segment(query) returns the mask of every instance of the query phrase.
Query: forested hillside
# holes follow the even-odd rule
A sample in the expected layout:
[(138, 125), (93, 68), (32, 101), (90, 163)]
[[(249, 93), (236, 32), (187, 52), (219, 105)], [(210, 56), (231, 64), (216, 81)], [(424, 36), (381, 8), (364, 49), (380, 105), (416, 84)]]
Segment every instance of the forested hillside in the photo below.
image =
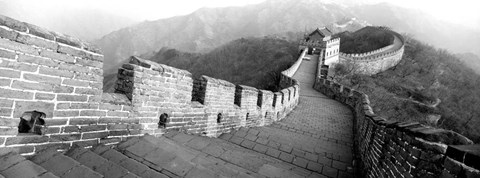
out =
[[(226, 80), (236, 84), (241, 84), (251, 86), (262, 89), (273, 90), (278, 90), (277, 86), (280, 72), (288, 68), (294, 63), (298, 56), (297, 45), (296, 43), (274, 38), (242, 38), (231, 42), (215, 49), (208, 53), (204, 54), (183, 52), (173, 49), (163, 48), (153, 55), (149, 60), (159, 63), (190, 71), (196, 77), (203, 75)], [(116, 74), (106, 76), (105, 80), (104, 90), (112, 92)]]
[(340, 51), (344, 53), (363, 53), (378, 49), (389, 45), (393, 43), (394, 39), (393, 35), (381, 27), (368, 26), (359, 30), (352, 32), (347, 31), (334, 35), (334, 38), (339, 37), (341, 45), (340, 46)]
[(415, 121), (447, 129), (450, 129), (463, 134), (476, 142), (480, 142), (480, 96), (480, 76), (460, 61), (457, 57), (443, 49), (438, 49), (411, 38), (406, 37), (406, 44), (403, 58), (397, 66), (386, 71), (372, 76), (356, 75), (349, 74), (345, 67), (336, 67), (344, 75), (336, 75), (335, 80), (364, 92), (369, 96), (374, 112), (391, 120), (406, 121)]

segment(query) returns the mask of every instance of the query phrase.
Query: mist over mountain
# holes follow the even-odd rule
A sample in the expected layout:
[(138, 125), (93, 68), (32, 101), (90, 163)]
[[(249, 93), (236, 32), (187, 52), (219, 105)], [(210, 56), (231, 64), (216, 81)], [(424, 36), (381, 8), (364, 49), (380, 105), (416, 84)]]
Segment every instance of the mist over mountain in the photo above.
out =
[[(373, 25), (387, 26), (399, 32), (405, 32), (412, 35), (416, 38), (436, 46), (458, 52), (472, 52), (480, 55), (480, 32), (460, 26), (437, 20), (431, 16), (416, 10), (412, 10), (385, 3), (370, 5), (366, 4), (349, 6), (319, 1), (307, 0), (270, 0), (263, 3), (241, 7), (207, 8), (200, 9), (188, 15), (175, 17), (153, 21), (148, 21), (116, 31), (105, 36), (96, 42), (102, 48), (105, 55), (105, 70), (116, 68), (120, 61), (132, 55), (139, 55), (157, 50), (164, 46), (188, 52), (207, 52), (212, 49), (237, 38), (252, 36), (256, 37), (275, 34), (284, 34), (288, 32), (302, 32), (334, 23), (340, 21), (350, 24), (366, 24), (363, 20)], [(356, 18), (357, 20), (350, 22), (344, 19)], [(345, 24), (341, 23), (330, 27), (340, 27)]]
[(111, 32), (133, 24), (138, 22), (130, 18), (116, 15), (96, 9), (88, 9), (59, 7), (54, 10), (48, 10), (23, 6), (21, 2), (17, 1), (0, 1), (0, 14), (4, 15), (39, 26), (44, 27), (50, 30), (70, 35), (84, 40), (91, 41), (98, 39)]

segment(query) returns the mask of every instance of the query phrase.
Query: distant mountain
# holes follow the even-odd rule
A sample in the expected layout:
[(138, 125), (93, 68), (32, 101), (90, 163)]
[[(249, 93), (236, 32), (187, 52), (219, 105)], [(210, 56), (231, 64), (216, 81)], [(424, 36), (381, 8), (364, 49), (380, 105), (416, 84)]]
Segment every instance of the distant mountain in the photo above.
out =
[[(189, 52), (207, 52), (212, 49), (235, 39), (243, 37), (259, 37), (276, 34), (281, 35), (287, 34), (287, 32), (302, 32), (315, 28), (325, 26), (337, 21), (343, 21), (335, 26), (335, 30), (346, 29), (358, 29), (364, 26), (364, 22), (357, 20), (351, 20), (352, 15), (349, 10), (342, 6), (334, 4), (325, 4), (318, 1), (304, 0), (300, 1), (294, 0), (287, 0), (281, 1), (275, 0), (271, 0), (263, 3), (241, 7), (209, 8), (202, 8), (188, 15), (169, 18), (145, 22), (117, 31), (105, 36), (96, 42), (103, 50), (105, 57), (105, 62), (104, 69), (108, 70), (117, 67), (120, 61), (132, 55), (138, 55), (158, 50), (163, 47), (168, 47)], [(298, 37), (302, 36), (300, 33)]]
[(137, 22), (132, 19), (111, 14), (99, 10), (89, 9), (71, 9), (59, 8), (54, 10), (48, 11), (41, 9), (35, 9), (24, 7), (19, 1), (0, 1), (0, 14), (7, 16), (43, 27), (53, 31), (70, 35), (84, 40), (91, 41), (98, 39), (107, 34), (113, 31), (132, 25)]
[[(105, 70), (116, 68), (120, 61), (131, 55), (138, 55), (158, 50), (162, 47), (168, 47), (190, 52), (206, 52), (216, 47), (238, 38), (252, 36), (278, 35), (291, 39), (292, 35), (297, 35), (317, 27), (328, 26), (338, 31), (345, 30), (352, 28), (359, 29), (369, 22), (373, 25), (387, 26), (397, 31), (410, 34), (421, 40), (439, 47), (447, 48), (455, 52), (473, 52), (480, 55), (480, 32), (434, 19), (433, 17), (424, 13), (384, 3), (372, 5), (355, 5), (349, 6), (313, 0), (270, 0), (259, 4), (240, 7), (210, 8), (202, 8), (188, 15), (144, 22), (130, 27), (119, 30), (105, 36), (96, 42), (103, 50), (105, 55)], [(331, 23), (341, 21), (335, 25)], [(289, 37), (284, 36), (291, 32)]]
[[(265, 38), (243, 38), (232, 41), (213, 50), (207, 53), (188, 53), (169, 48), (163, 48), (156, 52), (148, 59), (155, 62), (190, 71), (195, 78), (204, 75), (229, 81), (236, 84), (241, 84), (269, 90), (278, 90), (279, 76), (280, 72), (291, 66), (296, 60), (298, 56), (298, 48), (296, 43), (280, 39), (267, 37)], [(112, 92), (116, 79), (116, 74), (113, 73), (106, 76), (104, 82), (104, 90), (108, 92)]]

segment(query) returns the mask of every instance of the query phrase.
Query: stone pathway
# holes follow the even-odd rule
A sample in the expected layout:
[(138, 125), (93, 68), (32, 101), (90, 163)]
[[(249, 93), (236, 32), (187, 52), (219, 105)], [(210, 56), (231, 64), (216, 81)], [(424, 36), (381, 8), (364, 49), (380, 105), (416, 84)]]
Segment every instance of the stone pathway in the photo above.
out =
[(300, 81), (300, 96), (299, 105), (284, 119), (269, 126), (246, 129), (246, 128), (227, 134), (223, 134), (221, 138), (250, 149), (252, 149), (306, 169), (315, 173), (316, 177), (353, 177), (353, 167), (352, 163), (353, 159), (353, 115), (349, 108), (334, 100), (330, 99), (312, 88), (314, 82), (317, 63), (315, 59), (319, 56), (307, 56), (311, 60), (304, 60), (296, 74), (292, 77)]
[(65, 152), (59, 152), (55, 146), (46, 149), (27, 159), (15, 153), (11, 153), (0, 156), (0, 177), (111, 177), (116, 178), (139, 177), (197, 177), (201, 178), (224, 177), (355, 177), (352, 164), (352, 113), (348, 108), (335, 101), (328, 98), (312, 89), (315, 73), (316, 60), (314, 55), (310, 60), (304, 60), (294, 77), (300, 82), (300, 104), (286, 118), (269, 126), (264, 127), (244, 128), (229, 133), (223, 134), (218, 138), (211, 138), (193, 135), (172, 131), (158, 138), (149, 135), (131, 138), (114, 146), (99, 145), (89, 149), (80, 147), (74, 147)]

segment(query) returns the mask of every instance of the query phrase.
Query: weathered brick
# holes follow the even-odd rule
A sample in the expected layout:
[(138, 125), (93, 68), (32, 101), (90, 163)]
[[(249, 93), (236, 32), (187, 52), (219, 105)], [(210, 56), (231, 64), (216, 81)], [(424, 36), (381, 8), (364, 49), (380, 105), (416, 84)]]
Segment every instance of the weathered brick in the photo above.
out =
[(31, 90), (36, 90), (48, 92), (53, 92), (53, 86), (49, 84), (40, 83), (36, 83), (26, 82), (14, 80), (12, 84), (12, 88), (20, 89)]
[[(98, 89), (102, 90), (103, 86), (103, 83), (99, 82), (91, 82), (90, 85), (90, 87), (97, 89)], [(104, 74), (99, 74), (101, 76)]]
[(35, 56), (19, 55), (18, 60), (19, 62), (23, 62), (28, 63), (35, 64), (52, 67), (57, 67), (59, 66), (59, 62), (56, 62), (50, 59), (43, 58)]
[(13, 109), (7, 108), (0, 108), (0, 116), (5, 116), (10, 117), (12, 113)]
[(2, 25), (18, 31), (25, 32), (27, 31), (27, 26), (23, 23), (17, 20), (1, 15), (0, 16), (0, 25)]
[(6, 107), (11, 108), (13, 105), (13, 100), (5, 99), (0, 99), (0, 107)]
[[(80, 49), (69, 46), (63, 45), (59, 45), (58, 50), (57, 48), (57, 52), (65, 54), (67, 54), (80, 57), (84, 56), (85, 52)], [(58, 37), (57, 39), (59, 39)]]
[(129, 112), (112, 111), (108, 111), (107, 116), (112, 116), (123, 117), (127, 117), (129, 116)]
[(34, 48), (34, 47), (16, 42), (1, 38), (0, 39), (0, 47), (7, 49), (14, 50), (20, 52), (34, 55), (38, 55), (38, 49)]
[(42, 74), (54, 76), (57, 76), (69, 78), (73, 78), (74, 74), (73, 71), (60, 70), (52, 68), (46, 67), (40, 67), (39, 69), (39, 73)]
[(26, 63), (20, 63), (16, 61), (12, 61), (2, 60), (0, 63), (0, 67), (8, 68), (22, 71), (33, 72), (37, 71), (38, 67), (38, 65), (24, 64)]
[[(45, 123), (46, 126), (59, 126), (66, 125), (68, 121), (68, 119), (61, 119), (55, 118), (53, 119), (48, 119)], [(56, 112), (55, 110), (54, 112)]]
[(101, 109), (99, 110), (122, 110), (122, 105), (117, 105), (106, 103), (101, 103), (99, 108)]
[(80, 73), (76, 73), (74, 79), (80, 80), (91, 81), (102, 81), (103, 79), (103, 77), (98, 75), (92, 75)]
[(75, 91), (76, 94), (89, 95), (99, 95), (103, 93), (103, 91), (97, 89), (81, 88), (76, 88)]
[(0, 49), (0, 58), (15, 59), (16, 55), (16, 53), (9, 51), (5, 51), (7, 50)]
[(109, 131), (109, 135), (112, 136), (117, 136), (128, 135), (131, 133), (127, 130), (111, 130), (113, 131)]
[(36, 36), (42, 38), (50, 40), (54, 40), (55, 38), (53, 33), (45, 29), (32, 24), (24, 23), (28, 28), (29, 30), (29, 34), (31, 34)]
[(57, 101), (82, 101), (84, 102), (88, 100), (88, 96), (82, 95), (70, 95), (58, 94), (57, 97)]
[(56, 38), (55, 40), (60, 43), (67, 45), (76, 47), (80, 48), (82, 45), (81, 46), (81, 41), (77, 39), (67, 35), (61, 34), (56, 34)]
[(15, 109), (13, 117), (15, 118), (19, 118), (23, 113), (27, 111), (31, 111), (35, 110), (38, 111), (43, 112), (45, 113), (47, 118), (51, 118), (53, 116), (53, 112), (55, 104), (53, 103), (44, 102), (38, 101), (15, 101)]
[(102, 96), (100, 95), (93, 95), (88, 97), (88, 102), (101, 102), (102, 98)]
[(78, 132), (80, 131), (78, 126), (65, 126), (62, 130), (63, 133), (67, 133)]
[(5, 69), (0, 69), (0, 77), (15, 78), (20, 78), (21, 74), (21, 72), (20, 71)]
[(32, 92), (28, 92), (16, 90), (12, 90), (8, 89), (0, 88), (0, 97), (6, 98), (19, 99), (33, 99), (34, 93)]
[(53, 77), (41, 75), (33, 74), (25, 74), (23, 75), (24, 79), (37, 82), (43, 83), (47, 83), (51, 84), (60, 85), (61, 83), (61, 78), (57, 77)]
[(75, 59), (74, 57), (59, 53), (58, 53), (55, 51), (46, 50), (42, 50), (40, 53), (40, 56), (45, 57), (52, 59), (69, 63), (73, 63), (71, 64), (69, 64), (61, 63), (59, 67), (61, 69), (67, 70), (66, 68), (62, 68), (62, 66), (68, 66), (73, 65), (74, 61), (75, 63)]
[(105, 132), (95, 132), (83, 133), (82, 135), (82, 139), (86, 139), (99, 138), (104, 138), (109, 136), (109, 132), (107, 131), (103, 131)]
[(65, 86), (55, 86), (54, 89), (54, 93), (73, 93), (74, 89), (73, 87)]
[(71, 103), (70, 105), (70, 109), (97, 109), (99, 108), (99, 104), (97, 103)]
[(0, 86), (10, 86), (12, 80), (11, 79), (1, 78), (0, 79)]
[(19, 119), (15, 118), (6, 118), (0, 117), (0, 125), (6, 127), (10, 127), (15, 128), (13, 127), (18, 127), (19, 121)]
[(2, 28), (0, 28), (0, 37), (8, 39), (13, 41), (14, 40), (17, 38), (18, 34), (19, 33), (11, 30), (9, 30)]
[(56, 117), (72, 117), (79, 116), (79, 113), (81, 113), (77, 110), (68, 110), (66, 111), (54, 111), (53, 116)]
[(78, 133), (76, 134), (70, 134), (52, 135), (51, 134), (50, 139), (52, 142), (61, 141), (69, 141), (80, 140), (81, 136), (82, 135)]
[(14, 127), (7, 128), (1, 127), (0, 130), (0, 135), (17, 135), (18, 133), (18, 128)]
[(78, 80), (72, 79), (64, 79), (62, 83), (64, 85), (74, 86), (83, 87), (87, 87), (89, 86), (89, 82), (85, 81)]
[(83, 66), (88, 66), (97, 68), (101, 68), (103, 67), (103, 63), (98, 61), (89, 60), (81, 58), (79, 59), (77, 59), (77, 63)]
[(80, 112), (80, 116), (106, 116), (106, 111), (90, 110), (83, 110)]
[(80, 126), (80, 131), (83, 132), (99, 131), (107, 130), (106, 129), (107, 126), (105, 125), (89, 125), (87, 126)]
[(99, 120), (98, 118), (72, 118), (70, 121), (70, 125), (84, 125), (97, 124)]
[(38, 93), (38, 91), (35, 95), (35, 99), (40, 100), (51, 100), (55, 99), (55, 94), (43, 93)]
[(128, 129), (128, 124), (108, 124), (107, 129), (110, 130), (124, 130)]
[(30, 45), (34, 45), (38, 47), (45, 48), (49, 49), (56, 50), (58, 45), (55, 42), (47, 40), (40, 38), (27, 35), (19, 34), (16, 39), (18, 42)]
[(43, 143), (48, 142), (49, 139), (48, 136), (47, 136), (29, 135), (28, 136), (24, 136), (8, 137), (5, 143), (6, 146), (11, 145), (19, 144), (36, 143)]

